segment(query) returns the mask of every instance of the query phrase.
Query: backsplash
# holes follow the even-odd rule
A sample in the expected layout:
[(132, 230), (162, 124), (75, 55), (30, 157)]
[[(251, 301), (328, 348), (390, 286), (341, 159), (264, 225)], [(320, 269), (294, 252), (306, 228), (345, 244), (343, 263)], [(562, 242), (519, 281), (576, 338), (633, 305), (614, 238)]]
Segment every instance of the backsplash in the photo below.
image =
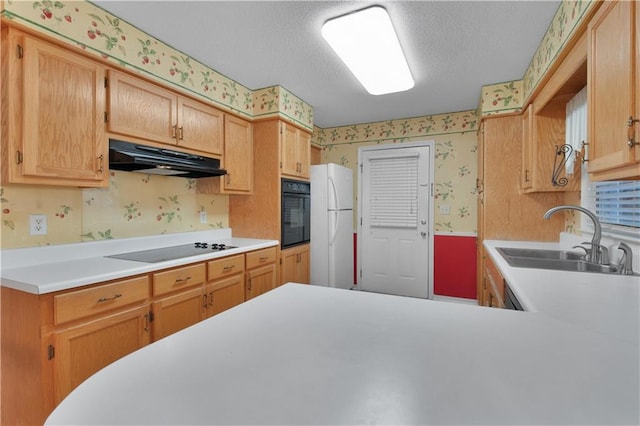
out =
[[(215, 229), (228, 227), (228, 195), (208, 195), (196, 193), (196, 181), (191, 179), (115, 171), (110, 171), (109, 188), (87, 189), (22, 185), (8, 185), (0, 187), (0, 194), (2, 211), (0, 228), (1, 248), (5, 249), (153, 235)], [(34, 214), (44, 214), (47, 219), (47, 235), (30, 235), (30, 217)], [(201, 211), (206, 217), (206, 223), (201, 223)]]

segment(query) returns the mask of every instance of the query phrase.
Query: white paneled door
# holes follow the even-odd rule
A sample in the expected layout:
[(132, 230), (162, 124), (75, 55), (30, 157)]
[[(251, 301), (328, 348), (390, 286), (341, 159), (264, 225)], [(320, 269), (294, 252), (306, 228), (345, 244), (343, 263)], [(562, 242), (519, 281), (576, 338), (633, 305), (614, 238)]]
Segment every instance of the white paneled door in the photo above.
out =
[(432, 220), (433, 142), (425, 142), (389, 148), (361, 148), (359, 152), (360, 175), (359, 188), (359, 204), (360, 220), (358, 236), (359, 279), (358, 284), (361, 290), (424, 298), (429, 298), (432, 292), (433, 227)]

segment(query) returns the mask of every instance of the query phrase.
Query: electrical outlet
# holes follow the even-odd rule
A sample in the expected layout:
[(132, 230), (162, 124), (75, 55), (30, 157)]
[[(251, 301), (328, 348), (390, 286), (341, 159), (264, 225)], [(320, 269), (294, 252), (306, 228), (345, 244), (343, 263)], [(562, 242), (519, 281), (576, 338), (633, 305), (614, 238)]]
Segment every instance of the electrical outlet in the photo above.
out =
[(439, 209), (439, 213), (442, 215), (449, 215), (450, 213), (450, 206), (448, 205), (440, 205)]
[(205, 211), (201, 211), (199, 212), (200, 216), (200, 223), (203, 224), (207, 224), (207, 212)]
[(47, 216), (42, 214), (37, 214), (35, 215), (30, 215), (30, 235), (47, 235)]

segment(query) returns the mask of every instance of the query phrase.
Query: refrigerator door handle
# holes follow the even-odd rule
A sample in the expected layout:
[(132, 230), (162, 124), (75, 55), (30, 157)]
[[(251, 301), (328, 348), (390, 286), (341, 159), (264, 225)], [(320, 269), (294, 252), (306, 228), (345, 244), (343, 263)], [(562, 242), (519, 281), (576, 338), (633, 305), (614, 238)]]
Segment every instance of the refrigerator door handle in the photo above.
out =
[(330, 246), (334, 245), (337, 235), (337, 231), (339, 227), (338, 225), (339, 216), (339, 212), (336, 210), (332, 210), (334, 211), (329, 211), (330, 215), (333, 216), (333, 220), (330, 221), (332, 226), (331, 229), (331, 237), (329, 241)]
[[(331, 194), (330, 196), (333, 200), (333, 209), (337, 210), (341, 208), (339, 204), (338, 195), (338, 191), (334, 180), (332, 176), (328, 176), (328, 181), (330, 185), (330, 190)], [(331, 206), (328, 207), (331, 209)]]

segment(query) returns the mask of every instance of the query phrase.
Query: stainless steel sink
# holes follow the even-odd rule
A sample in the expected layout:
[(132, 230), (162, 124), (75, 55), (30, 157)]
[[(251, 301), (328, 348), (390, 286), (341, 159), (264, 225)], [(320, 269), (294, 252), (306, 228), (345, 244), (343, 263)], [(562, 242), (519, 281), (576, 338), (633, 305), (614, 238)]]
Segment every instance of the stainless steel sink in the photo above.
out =
[(537, 259), (578, 260), (583, 260), (583, 253), (578, 252), (558, 250), (538, 249), (514, 248), (496, 248), (508, 261), (508, 257), (530, 258)]
[(613, 274), (620, 274), (620, 267), (617, 265), (603, 265), (585, 261), (581, 253), (569, 251), (536, 249), (506, 248), (495, 248), (500, 253), (510, 266), (517, 267), (566, 271), (585, 272)]

